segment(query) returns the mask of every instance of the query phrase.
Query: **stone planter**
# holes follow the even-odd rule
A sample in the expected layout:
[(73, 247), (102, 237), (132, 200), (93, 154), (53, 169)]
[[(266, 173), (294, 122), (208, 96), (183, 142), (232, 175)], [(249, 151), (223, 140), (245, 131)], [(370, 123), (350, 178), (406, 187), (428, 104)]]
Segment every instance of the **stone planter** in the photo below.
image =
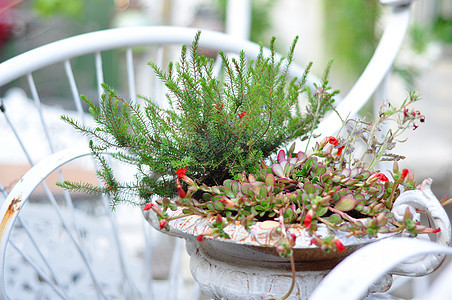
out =
[[(292, 283), (290, 262), (288, 258), (281, 258), (276, 251), (275, 247), (279, 240), (279, 235), (274, 232), (279, 223), (272, 221), (259, 222), (251, 227), (251, 232), (246, 231), (239, 223), (228, 225), (225, 230), (231, 238), (227, 240), (204, 238), (200, 243), (196, 237), (203, 233), (213, 219), (208, 219), (197, 216), (190, 216), (170, 221), (168, 234), (184, 238), (187, 242), (187, 249), (191, 257), (191, 272), (203, 291), (209, 296), (216, 299), (261, 299), (265, 297), (282, 297), (289, 289)], [(347, 249), (342, 252), (331, 252), (326, 254), (319, 248), (310, 244), (311, 237), (305, 228), (300, 225), (290, 226), (287, 231), (297, 236), (296, 243), (294, 247), (294, 259), (296, 267), (296, 280), (295, 287), (289, 299), (307, 299), (326, 274), (348, 255), (359, 248), (378, 239), (347, 237), (344, 232), (329, 229), (321, 223), (317, 232), (321, 236), (334, 234), (344, 245)], [(438, 236), (438, 242), (448, 245), (450, 241), (451, 226), (446, 213), (430, 189), (431, 180), (425, 180), (420, 190), (404, 192), (395, 202), (393, 210), (396, 218), (402, 218), (407, 206), (417, 215), (415, 208), (426, 210), (437, 226), (442, 228)], [(427, 274), (435, 270), (442, 262), (444, 256), (424, 257), (422, 263), (416, 262), (399, 267), (393, 272), (400, 275), (419, 276)], [(389, 273), (370, 289), (369, 293), (388, 290), (391, 285), (392, 279)], [(154, 228), (159, 228), (159, 223), (155, 213), (147, 211), (143, 213), (148, 221)], [(181, 210), (169, 211), (170, 216), (181, 214)], [(379, 239), (389, 237), (394, 235), (384, 234)]]

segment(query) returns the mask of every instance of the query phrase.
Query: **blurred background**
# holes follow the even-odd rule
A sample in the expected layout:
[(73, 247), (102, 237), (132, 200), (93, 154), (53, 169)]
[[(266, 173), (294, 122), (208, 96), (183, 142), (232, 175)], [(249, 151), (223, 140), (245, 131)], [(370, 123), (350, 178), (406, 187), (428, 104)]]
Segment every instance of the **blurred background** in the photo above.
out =
[[(416, 169), (418, 178), (432, 177), (438, 198), (451, 193), (452, 179), (452, 123), (451, 118), (452, 106), (448, 87), (452, 80), (452, 0), (418, 0), (413, 3), (411, 25), (393, 69), (393, 73), (387, 85), (387, 99), (375, 99), (376, 101), (387, 100), (397, 103), (407, 97), (409, 90), (417, 90), (424, 100), (418, 104), (427, 121), (414, 132), (409, 134), (407, 142), (400, 145), (399, 151), (407, 156), (402, 167)], [(296, 52), (296, 60), (301, 66), (312, 60), (314, 74), (320, 75), (330, 58), (334, 61), (330, 79), (331, 85), (346, 95), (366, 66), (373, 53), (381, 35), (387, 9), (374, 0), (323, 0), (319, 1), (299, 0), (251, 0), (249, 39), (267, 46), (272, 36), (277, 36), (277, 50), (284, 54), (295, 35), (301, 36)], [(221, 31), (225, 31), (226, 0), (10, 0), (0, 0), (0, 61), (53, 41), (83, 33), (116, 27), (144, 25), (168, 25), (189, 26)], [(46, 88), (54, 90), (59, 73), (64, 74), (62, 69), (51, 69), (37, 78), (43, 102), (64, 108), (70, 104), (70, 89), (62, 84), (58, 99), (53, 92), (46, 97)], [(71, 63), (83, 91), (91, 91), (94, 99), (96, 94), (95, 74), (87, 67), (92, 61), (81, 57)], [(113, 51), (104, 55), (105, 81), (120, 91), (124, 86), (123, 72), (114, 61), (121, 58)], [(146, 76), (151, 73), (146, 66), (146, 52), (135, 51), (136, 60), (142, 65), (142, 76), (138, 76), (137, 83), (146, 86)], [(370, 105), (363, 110), (362, 116), (371, 115), (373, 109)], [(8, 86), (0, 88), (0, 96), (4, 96), (8, 90)]]
[[(392, 74), (386, 83), (386, 94), (375, 97), (374, 104), (386, 99), (396, 104), (408, 97), (408, 91), (417, 90), (423, 100), (416, 105), (426, 117), (426, 122), (413, 132), (407, 134), (408, 140), (393, 151), (407, 156), (400, 164), (401, 168), (415, 169), (418, 183), (428, 177), (434, 178), (433, 191), (439, 199), (452, 193), (452, 95), (450, 88), (452, 81), (452, 0), (418, 0), (413, 3), (411, 25), (395, 63)], [(301, 66), (313, 61), (313, 74), (321, 75), (329, 59), (334, 60), (330, 80), (332, 87), (340, 90), (343, 96), (347, 94), (370, 60), (383, 31), (388, 8), (383, 6), (376, 0), (251, 0), (248, 39), (268, 46), (272, 36), (277, 36), (277, 50), (284, 54), (295, 36), (300, 36), (295, 59)], [(129, 26), (166, 25), (188, 26), (226, 32), (227, 0), (0, 0), (0, 62), (42, 45), (68, 37), (92, 31)], [(58, 78), (65, 76), (63, 68), (48, 68), (36, 73), (35, 80), (40, 88), (40, 96), (44, 105), (48, 105), (47, 116), (55, 119), (55, 126), (62, 137), (57, 143), (62, 148), (85, 142), (83, 138), (79, 140), (67, 138), (66, 133), (73, 130), (67, 126), (67, 131), (61, 127), (59, 116), (63, 113), (70, 114), (73, 106), (70, 88), (64, 84), (59, 84)], [(0, 118), (0, 181), (8, 192), (29, 167), (6, 127), (4, 120)], [(39, 154), (40, 141), (34, 136), (33, 129), (37, 116), (28, 112), (27, 107), (32, 101), (17, 89), (11, 90), (9, 85), (0, 87), (0, 98), (23, 109), (23, 113), (10, 116), (24, 124), (24, 136), (28, 132), (27, 139), (33, 140), (33, 152)], [(124, 71), (116, 61), (123, 58), (124, 54), (117, 51), (108, 51), (102, 55), (105, 81), (119, 91), (128, 89)], [(91, 67), (92, 61), (84, 56), (71, 61), (80, 88), (91, 100), (97, 97), (96, 79)], [(144, 94), (150, 89), (149, 78), (150, 70), (146, 65), (148, 53), (134, 48), (134, 60), (138, 67), (137, 85)], [(371, 103), (360, 112), (362, 117), (371, 118), (376, 109)], [(27, 81), (13, 83), (28, 93)], [(449, 216), (452, 210), (449, 206)]]

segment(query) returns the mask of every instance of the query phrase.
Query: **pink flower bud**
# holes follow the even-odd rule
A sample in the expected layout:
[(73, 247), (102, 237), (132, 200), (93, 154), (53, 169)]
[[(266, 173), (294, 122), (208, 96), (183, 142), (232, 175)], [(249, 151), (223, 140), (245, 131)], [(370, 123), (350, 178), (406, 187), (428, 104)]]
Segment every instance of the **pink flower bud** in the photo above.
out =
[(186, 197), (186, 193), (183, 189), (179, 179), (178, 177), (176, 180), (176, 186), (178, 193), (178, 194), (181, 199)]
[(229, 207), (234, 207), (235, 205), (235, 203), (229, 199), (221, 198), (223, 199), (218, 200), (226, 206)]
[(334, 241), (337, 251), (340, 252), (344, 251), (346, 249), (344, 245), (343, 245), (339, 239), (337, 239)]
[(154, 205), (153, 203), (147, 203), (143, 209), (143, 211), (146, 211), (151, 209)]
[(180, 168), (174, 172), (177, 174), (178, 178), (183, 178), (185, 176), (187, 169), (187, 167), (183, 167), (185, 168)]
[(338, 143), (336, 138), (332, 136), (328, 136), (330, 137), (327, 137), (328, 141), (331, 145), (337, 145)]
[(407, 169), (403, 169), (401, 175), (400, 179), (403, 180), (405, 179), (409, 172), (409, 170)]
[(305, 217), (304, 222), (305, 227), (308, 228), (311, 226), (312, 218), (314, 214), (314, 211), (311, 209), (310, 209)]
[(377, 176), (378, 179), (385, 182), (389, 180), (388, 179), (383, 173), (378, 173)]
[(165, 228), (168, 224), (168, 220), (166, 219), (162, 219), (160, 222), (159, 227), (160, 225), (160, 229), (161, 229)]
[(181, 186), (179, 187), (177, 187), (179, 197), (181, 198), (185, 198), (186, 197), (186, 193)]
[(285, 250), (283, 246), (277, 246), (276, 249), (277, 252), (280, 253), (284, 252), (284, 250)]
[(290, 243), (292, 246), (295, 245), (297, 237), (294, 233), (290, 233), (290, 237), (289, 239)]
[(221, 215), (219, 214), (217, 214), (216, 221), (216, 222), (221, 224), (223, 221), (223, 219)]

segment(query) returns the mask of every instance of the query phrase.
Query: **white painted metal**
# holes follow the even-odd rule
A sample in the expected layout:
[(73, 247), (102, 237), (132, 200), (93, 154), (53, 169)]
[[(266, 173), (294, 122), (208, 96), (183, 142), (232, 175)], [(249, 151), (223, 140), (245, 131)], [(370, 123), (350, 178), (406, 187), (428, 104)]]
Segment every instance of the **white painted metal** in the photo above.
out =
[(37, 167), (30, 169), (13, 188), (3, 203), (0, 210), (0, 214), (3, 218), (1, 223), (0, 234), (0, 252), (3, 254), (0, 261), (0, 288), (2, 292), (0, 297), (4, 297), (6, 294), (5, 270), (4, 266), (5, 262), (5, 256), (6, 248), (9, 242), (9, 235), (20, 210), (26, 202), (31, 194), (35, 189), (50, 173), (63, 164), (78, 157), (90, 154), (90, 150), (85, 148), (83, 149), (71, 149), (67, 151), (49, 156), (38, 163)]
[[(452, 294), (452, 288), (450, 282), (452, 275), (452, 264), (448, 264), (447, 266), (439, 275), (429, 286), (428, 288), (423, 290), (419, 295), (418, 299), (423, 300), (429, 300), (433, 299), (438, 300), (449, 300)], [(448, 252), (443, 254), (452, 255)], [(449, 250), (451, 249), (449, 246)]]
[(104, 83), (103, 74), (102, 63), (102, 59), (100, 51), (96, 51), (95, 56), (96, 76), (98, 92), (98, 98), (100, 99), (102, 95), (103, 92), (102, 83)]
[[(389, 238), (366, 246), (349, 256), (328, 274), (312, 294), (310, 300), (319, 300), (335, 298), (340, 299), (362, 299), (365, 295), (369, 286), (398, 265), (409, 260), (409, 259), (430, 254), (443, 254), (452, 255), (452, 248), (425, 240), (406, 238)], [(441, 288), (450, 287), (450, 283)], [(425, 299), (442, 299), (426, 297)], [(451, 297), (449, 292), (446, 297)], [(445, 295), (443, 293), (442, 300)]]
[(251, 0), (227, 0), (226, 25), (226, 33), (244, 40), (248, 40), (250, 35), (251, 13)]
[(126, 50), (126, 63), (128, 80), (129, 90), (129, 98), (134, 102), (136, 102), (136, 95), (135, 78), (134, 69), (133, 54), (132, 49), (133, 48), (129, 47)]
[[(165, 44), (190, 44), (198, 29), (192, 28), (161, 26), (154, 27), (136, 27), (118, 28), (84, 34), (48, 44), (30, 51), (4, 62), (0, 66), (0, 86), (1, 86), (27, 73), (32, 72), (46, 66), (75, 57), (81, 56), (86, 54), (119, 48), (125, 48), (146, 45)], [(259, 46), (251, 42), (221, 33), (207, 30), (203, 30), (200, 40), (200, 46), (211, 49), (221, 49), (226, 52), (237, 52), (237, 49), (243, 49), (251, 57), (255, 57), (259, 51)]]
[[(24, 75), (35, 71), (46, 66), (90, 53), (97, 53), (107, 50), (147, 45), (154, 45), (191, 44), (198, 29), (192, 28), (164, 26), (153, 26), (151, 27), (136, 27), (118, 28), (88, 33), (54, 42), (29, 51), (8, 60), (0, 64), (0, 87)], [(203, 30), (199, 42), (200, 47), (210, 49), (220, 49), (227, 53), (239, 53), (240, 50), (244, 50), (247, 58), (254, 58), (259, 54), (260, 46), (252, 42), (222, 33), (208, 30)], [(294, 64), (289, 71), (289, 76), (299, 76), (303, 74), (304, 68)], [(100, 58), (96, 58), (96, 65), (101, 67), (101, 62)], [(312, 75), (309, 80), (313, 82), (319, 81)]]
[[(152, 100), (153, 99), (159, 99), (160, 96), (161, 98), (161, 89), (162, 87), (156, 75), (154, 74), (153, 96)], [(157, 48), (156, 53), (156, 58), (155, 63), (160, 66), (162, 65), (163, 57), (164, 49), (163, 51), (163, 46), (159, 45)]]
[(67, 298), (67, 295), (66, 295), (64, 290), (61, 289), (61, 285), (59, 286), (55, 285), (52, 280), (53, 280), (53, 278), (49, 278), (46, 274), (46, 273), (41, 270), (40, 267), (35, 264), (32, 258), (31, 258), (18, 247), (16, 246), (14, 242), (10, 242), (13, 247), (14, 248), (20, 253), (25, 260), (26, 261), (30, 264), (44, 281), (62, 298)]
[[(445, 246), (450, 246), (451, 240), (451, 226), (449, 218), (447, 214), (437, 198), (434, 195), (431, 190), (432, 179), (425, 179), (421, 185), (420, 189), (408, 191), (401, 195), (394, 204), (392, 211), (397, 221), (402, 221), (406, 208), (410, 209), (411, 213), (419, 219), (419, 213), (416, 212), (416, 209), (425, 211), (433, 222), (432, 227), (442, 229), (436, 236), (437, 238), (437, 243), (441, 244)], [(400, 265), (391, 272), (394, 274), (408, 276), (423, 276), (431, 273), (438, 268), (444, 259), (444, 255), (438, 254), (427, 256), (419, 260)]]
[(79, 114), (80, 120), (83, 124), (85, 124), (84, 115), (83, 109), (81, 101), (80, 96), (74, 76), (71, 65), (69, 59), (64, 62), (66, 74), (67, 75), (71, 90), (72, 95), (76, 109)]

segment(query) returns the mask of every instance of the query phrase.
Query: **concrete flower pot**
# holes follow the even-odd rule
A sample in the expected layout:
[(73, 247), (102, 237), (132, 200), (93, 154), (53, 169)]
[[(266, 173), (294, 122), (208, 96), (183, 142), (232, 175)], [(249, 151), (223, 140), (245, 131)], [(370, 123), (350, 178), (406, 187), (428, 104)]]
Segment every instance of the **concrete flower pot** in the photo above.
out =
[[(177, 219), (169, 222), (170, 230), (165, 233), (187, 239), (187, 251), (191, 257), (191, 272), (205, 294), (216, 299), (261, 299), (267, 297), (281, 297), (289, 290), (292, 280), (290, 262), (288, 258), (281, 258), (275, 249), (279, 240), (279, 235), (275, 231), (279, 224), (274, 221), (257, 222), (248, 233), (240, 223), (230, 224), (224, 229), (232, 239), (212, 239), (207, 236), (198, 242), (197, 237), (205, 231), (214, 219), (194, 215)], [(394, 234), (385, 234), (375, 238), (347, 236), (345, 232), (330, 229), (320, 223), (317, 232), (320, 236), (334, 235), (346, 246), (346, 251), (325, 253), (320, 249), (310, 243), (311, 237), (306, 229), (301, 225), (293, 225), (287, 228), (288, 233), (294, 233), (297, 237), (293, 252), (296, 269), (296, 280), (295, 287), (289, 299), (307, 299), (326, 274), (349, 254), (375, 240), (394, 236)], [(397, 219), (402, 219), (407, 206), (418, 217), (415, 209), (422, 209), (428, 212), (437, 227), (441, 227), (441, 231), (438, 235), (438, 242), (446, 245), (450, 243), (451, 226), (447, 215), (437, 199), (430, 190), (431, 179), (424, 181), (420, 189), (402, 193), (395, 203), (392, 211)], [(433, 272), (441, 263), (445, 256), (433, 256), (423, 258), (412, 263), (403, 265), (384, 277), (370, 289), (369, 293), (388, 290), (391, 285), (392, 279), (391, 274), (414, 276), (420, 276)], [(159, 222), (155, 213), (147, 210), (144, 214), (148, 222), (155, 228), (159, 229)], [(181, 215), (182, 209), (168, 212), (170, 217)]]

